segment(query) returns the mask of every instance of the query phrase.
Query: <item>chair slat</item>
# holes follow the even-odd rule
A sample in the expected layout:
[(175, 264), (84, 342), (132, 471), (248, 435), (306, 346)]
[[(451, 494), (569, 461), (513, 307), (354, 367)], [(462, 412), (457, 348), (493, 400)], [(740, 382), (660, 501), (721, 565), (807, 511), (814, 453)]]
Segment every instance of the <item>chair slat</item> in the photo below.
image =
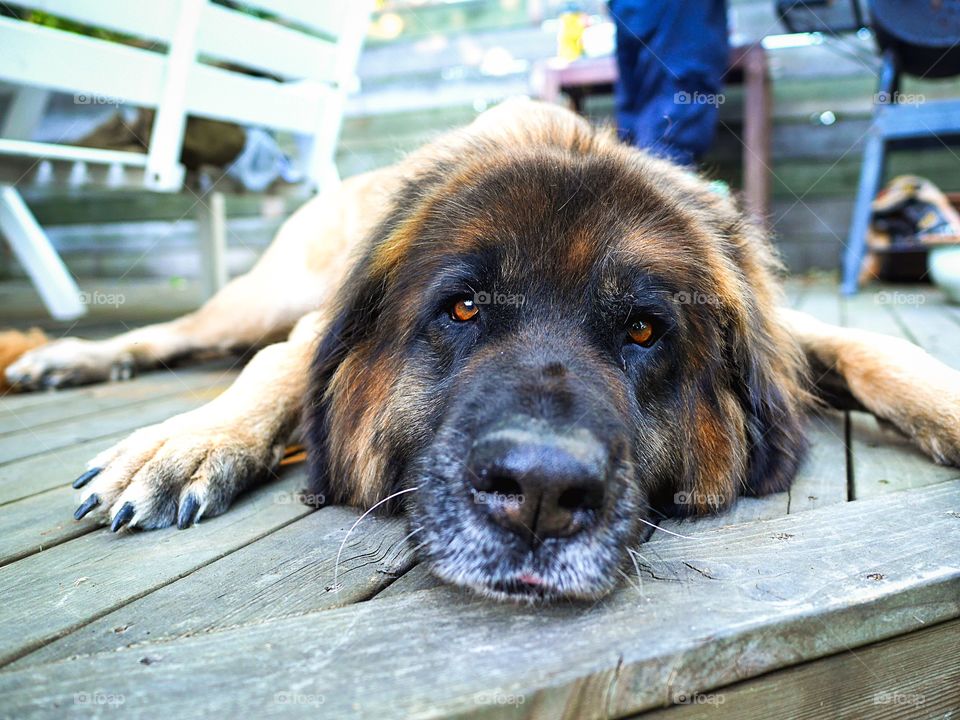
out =
[[(336, 48), (332, 42), (277, 23), (207, 2), (202, 11), (197, 42), (198, 53), (211, 59), (225, 61), (288, 79), (312, 79), (331, 82), (336, 76)], [(166, 45), (170, 43), (177, 28), (178, 2), (133, 3), (122, 0), (15, 0), (14, 4), (78, 22)], [(315, 3), (318, 8), (326, 3)]]
[[(39, 86), (78, 95), (78, 102), (129, 104), (155, 108), (160, 98), (166, 60), (165, 55), (0, 17), (0, 80)], [(321, 101), (327, 91), (326, 85), (313, 81), (279, 83), (197, 63), (187, 80), (186, 109), (189, 114), (298, 133), (313, 134), (318, 126)], [(123, 72), (103, 73), (103, 67), (123, 68)]]
[(334, 39), (338, 39), (342, 32), (345, 17), (348, 13), (347, 6), (355, 2), (362, 2), (366, 0), (338, 0), (334, 2), (323, 2), (319, 0), (245, 0), (245, 4), (276, 15), (282, 18), (296, 23)]

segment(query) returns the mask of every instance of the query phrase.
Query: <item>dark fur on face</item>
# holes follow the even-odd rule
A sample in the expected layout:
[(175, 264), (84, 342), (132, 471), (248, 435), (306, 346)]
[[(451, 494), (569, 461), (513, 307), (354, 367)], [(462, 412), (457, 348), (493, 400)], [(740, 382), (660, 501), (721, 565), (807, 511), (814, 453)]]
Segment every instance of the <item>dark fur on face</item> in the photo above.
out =
[[(626, 147), (568, 112), (537, 107), (538, 118), (519, 128), (454, 133), (415, 155), (414, 169), (337, 298), (328, 330), (317, 352), (307, 413), (312, 491), (338, 502), (368, 507), (400, 489), (417, 488), (401, 496), (425, 559), (439, 578), (495, 596), (517, 598), (598, 597), (614, 587), (631, 545), (648, 537), (649, 523), (668, 515), (720, 512), (740, 495), (786, 490), (802, 456), (803, 359), (774, 318), (776, 264), (766, 243), (727, 200), (684, 171)], [(649, 342), (635, 343), (630, 327), (653, 328)], [(457, 303), (465, 300), (472, 316), (458, 319)]]

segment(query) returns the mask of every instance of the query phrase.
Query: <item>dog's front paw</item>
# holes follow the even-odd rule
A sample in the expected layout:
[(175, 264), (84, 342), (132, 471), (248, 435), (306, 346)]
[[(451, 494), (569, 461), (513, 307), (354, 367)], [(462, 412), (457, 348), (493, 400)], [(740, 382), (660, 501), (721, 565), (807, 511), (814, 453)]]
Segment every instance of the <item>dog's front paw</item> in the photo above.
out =
[(20, 391), (63, 387), (112, 380), (125, 380), (133, 376), (135, 368), (134, 357), (128, 353), (119, 352), (108, 343), (84, 340), (76, 338), (63, 338), (29, 351), (5, 369), (6, 380), (15, 389)]
[(916, 377), (911, 377), (895, 400), (889, 404), (893, 406), (889, 412), (877, 414), (890, 420), (921, 449), (938, 464), (960, 467), (960, 373), (943, 365), (931, 365), (922, 369)]
[(955, 412), (947, 415), (942, 415), (934, 419), (920, 422), (913, 425), (911, 435), (913, 441), (929, 456), (938, 464), (960, 467), (960, 413)]
[(151, 529), (168, 526), (176, 522), (179, 528), (186, 528), (203, 518), (223, 513), (239, 492), (270, 473), (282, 456), (285, 444), (260, 439), (233, 423), (215, 423), (201, 409), (137, 431), (122, 442), (94, 458), (73, 486), (85, 490), (81, 502), (75, 513), (78, 520), (88, 514), (109, 525), (114, 532), (124, 527)]

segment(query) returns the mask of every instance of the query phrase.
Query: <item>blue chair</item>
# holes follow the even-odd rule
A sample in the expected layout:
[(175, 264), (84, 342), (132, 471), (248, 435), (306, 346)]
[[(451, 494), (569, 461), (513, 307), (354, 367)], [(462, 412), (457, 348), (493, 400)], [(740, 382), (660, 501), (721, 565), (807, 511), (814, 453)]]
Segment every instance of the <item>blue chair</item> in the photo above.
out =
[(866, 247), (872, 202), (881, 188), (884, 178), (886, 156), (889, 151), (904, 147), (933, 146), (960, 140), (960, 100), (946, 100), (913, 104), (900, 102), (900, 78), (905, 74), (923, 78), (942, 78), (960, 74), (960, 0), (869, 0), (870, 23), (882, 53), (882, 60), (872, 125), (866, 140), (858, 188), (843, 265), (842, 293), (851, 295), (858, 290), (858, 278)]

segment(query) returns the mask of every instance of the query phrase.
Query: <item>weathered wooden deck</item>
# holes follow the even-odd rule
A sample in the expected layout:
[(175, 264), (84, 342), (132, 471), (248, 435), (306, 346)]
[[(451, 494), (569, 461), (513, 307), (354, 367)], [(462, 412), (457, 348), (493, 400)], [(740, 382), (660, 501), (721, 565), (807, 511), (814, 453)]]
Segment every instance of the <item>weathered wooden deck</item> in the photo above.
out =
[[(304, 477), (302, 465), (284, 470), (280, 479), (241, 498), (230, 512), (191, 529), (112, 534), (90, 522), (71, 520), (77, 493), (68, 486), (90, 456), (140, 426), (202, 404), (225, 386), (237, 372), (222, 364), (145, 376), (130, 383), (0, 399), (0, 715), (14, 718), (75, 716), (206, 717), (225, 710), (241, 716), (404, 717), (450, 716), (621, 717), (645, 711), (652, 717), (949, 717), (960, 705), (960, 470), (930, 463), (895, 433), (865, 414), (828, 412), (811, 420), (813, 452), (791, 492), (743, 502), (728, 516), (668, 526), (688, 538), (658, 532), (634, 553), (635, 567), (612, 596), (597, 604), (542, 608), (498, 605), (435, 583), (412, 556), (401, 519), (367, 518), (349, 535), (333, 587), (337, 550), (359, 513), (339, 506), (313, 511), (293, 498)], [(826, 287), (791, 285), (791, 302), (823, 319), (908, 337), (951, 365), (960, 368), (960, 310), (945, 306), (935, 290), (890, 287), (842, 301)]]

